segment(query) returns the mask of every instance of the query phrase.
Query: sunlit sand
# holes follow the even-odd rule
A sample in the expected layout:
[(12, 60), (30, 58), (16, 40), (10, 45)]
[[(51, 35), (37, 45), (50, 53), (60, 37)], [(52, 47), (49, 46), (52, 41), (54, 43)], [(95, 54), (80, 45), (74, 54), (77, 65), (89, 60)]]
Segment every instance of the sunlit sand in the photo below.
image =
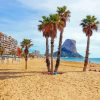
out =
[[(67, 62), (61, 61), (61, 64), (59, 70), (61, 72), (63, 72), (63, 74), (55, 75), (49, 75), (46, 73), (47, 69), (46, 68), (45, 59), (43, 58), (36, 58), (34, 59), (29, 59), (28, 63), (28, 67), (27, 71), (25, 70), (24, 63), (24, 59), (21, 59), (20, 62), (14, 61), (12, 64), (12, 61), (6, 62), (3, 64), (2, 65), (0, 61), (0, 100), (100, 100), (100, 72), (96, 72), (92, 71), (82, 72), (83, 64), (84, 63), (71, 62)], [(95, 64), (95, 68), (93, 66), (93, 69), (99, 69), (100, 68), (100, 64)]]

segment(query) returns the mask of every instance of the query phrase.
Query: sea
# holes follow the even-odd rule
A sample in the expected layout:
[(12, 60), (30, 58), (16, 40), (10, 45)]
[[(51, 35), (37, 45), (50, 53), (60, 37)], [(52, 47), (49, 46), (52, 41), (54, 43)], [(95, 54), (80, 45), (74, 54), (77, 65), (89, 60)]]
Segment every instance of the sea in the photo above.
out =
[[(71, 58), (67, 57), (61, 57), (61, 60), (67, 61), (80, 62), (84, 62), (84, 58), (80, 58), (70, 57)], [(100, 64), (100, 58), (89, 58), (89, 62), (92, 63), (96, 63)]]

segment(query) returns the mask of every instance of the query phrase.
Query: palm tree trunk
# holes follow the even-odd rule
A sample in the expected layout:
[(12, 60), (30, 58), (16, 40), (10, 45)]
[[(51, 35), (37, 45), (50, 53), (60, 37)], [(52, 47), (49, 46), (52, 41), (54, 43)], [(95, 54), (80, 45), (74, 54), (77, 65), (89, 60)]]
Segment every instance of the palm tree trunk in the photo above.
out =
[(48, 41), (48, 37), (46, 37), (46, 59), (47, 69), (49, 73), (50, 71), (50, 66), (49, 53), (49, 46)]
[(54, 43), (54, 38), (51, 38), (51, 72), (53, 75), (53, 55)]
[(28, 47), (26, 46), (24, 51), (25, 55), (25, 70), (27, 70), (27, 66), (28, 54)]
[(88, 35), (87, 38), (87, 45), (85, 57), (84, 64), (83, 72), (84, 70), (85, 72), (88, 64), (89, 52), (90, 39), (90, 35)]
[(62, 39), (63, 33), (63, 29), (60, 34), (59, 43), (57, 55), (57, 58), (55, 68), (55, 72), (59, 71), (58, 70), (58, 69), (60, 62), (61, 51)]
[(27, 55), (26, 53), (25, 62), (25, 70), (27, 70)]

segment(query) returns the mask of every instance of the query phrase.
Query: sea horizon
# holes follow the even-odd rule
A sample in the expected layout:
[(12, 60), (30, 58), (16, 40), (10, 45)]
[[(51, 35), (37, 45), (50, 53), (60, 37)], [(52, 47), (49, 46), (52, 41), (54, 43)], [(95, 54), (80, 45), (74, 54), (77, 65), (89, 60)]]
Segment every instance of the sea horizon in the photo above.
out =
[[(71, 57), (61, 57), (61, 60), (66, 61), (79, 62), (84, 62), (84, 58), (85, 60), (84, 56), (83, 58)], [(96, 63), (100, 64), (100, 58), (89, 58), (89, 62), (92, 63)]]

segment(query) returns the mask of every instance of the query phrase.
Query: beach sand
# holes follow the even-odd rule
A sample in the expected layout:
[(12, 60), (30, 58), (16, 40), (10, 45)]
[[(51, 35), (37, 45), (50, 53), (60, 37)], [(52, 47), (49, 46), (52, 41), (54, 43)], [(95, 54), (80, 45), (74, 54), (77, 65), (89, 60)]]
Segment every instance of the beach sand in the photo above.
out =
[[(28, 64), (28, 68), (26, 72), (25, 70), (24, 63), (24, 59), (21, 59), (20, 63), (19, 63), (15, 61), (14, 60), (13, 65), (10, 60), (9, 63), (1, 64), (1, 61), (0, 64), (0, 100), (100, 100), (100, 72), (86, 71), (88, 72), (82, 72), (83, 64), (84, 63), (74, 62), (69, 62), (61, 61), (59, 71), (64, 73), (63, 74), (55, 75), (50, 75), (46, 74), (47, 69), (46, 68), (45, 59), (41, 58), (36, 58), (34, 59), (29, 59)], [(94, 68), (100, 69), (100, 64), (95, 64), (95, 66)]]

